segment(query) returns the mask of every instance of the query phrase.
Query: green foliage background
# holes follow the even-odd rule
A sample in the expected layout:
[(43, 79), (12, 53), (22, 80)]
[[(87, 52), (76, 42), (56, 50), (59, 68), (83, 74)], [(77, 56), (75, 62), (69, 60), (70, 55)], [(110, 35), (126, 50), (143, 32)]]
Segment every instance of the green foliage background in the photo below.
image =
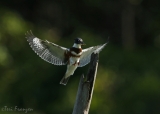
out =
[(78, 1), (66, 0), (13, 0), (1, 0), (0, 3), (0, 114), (21, 114), (25, 111), (4, 111), (4, 107), (7, 106), (8, 110), (13, 109), (16, 105), (20, 108), (30, 108), (34, 110), (27, 113), (34, 114), (71, 114), (73, 109), (80, 76), (87, 73), (88, 65), (82, 68), (78, 68), (73, 76), (71, 77), (67, 86), (60, 85), (59, 83), (66, 70), (66, 66), (55, 66), (44, 61), (35, 54), (29, 46), (25, 38), (25, 31), (32, 30), (35, 35), (41, 39), (50, 41), (65, 47), (71, 47), (75, 37), (81, 37), (87, 45), (83, 48), (86, 48), (95, 45), (103, 44), (110, 36), (110, 42), (100, 54), (99, 64), (96, 82), (90, 110), (91, 114), (160, 114), (160, 6), (160, 1), (156, 0), (152, 1), (148, 0), (128, 0), (129, 3), (136, 7), (135, 22), (135, 42), (133, 46), (135, 48), (127, 48), (123, 43), (122, 33), (121, 14), (124, 6), (122, 1), (118, 0), (82, 0)]

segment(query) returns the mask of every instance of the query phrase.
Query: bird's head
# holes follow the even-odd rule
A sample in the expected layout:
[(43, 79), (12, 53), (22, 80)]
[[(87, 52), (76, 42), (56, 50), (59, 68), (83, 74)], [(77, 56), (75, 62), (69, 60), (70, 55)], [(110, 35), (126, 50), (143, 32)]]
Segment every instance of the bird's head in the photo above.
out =
[(80, 38), (76, 38), (74, 43), (80, 45), (85, 45), (82, 39)]

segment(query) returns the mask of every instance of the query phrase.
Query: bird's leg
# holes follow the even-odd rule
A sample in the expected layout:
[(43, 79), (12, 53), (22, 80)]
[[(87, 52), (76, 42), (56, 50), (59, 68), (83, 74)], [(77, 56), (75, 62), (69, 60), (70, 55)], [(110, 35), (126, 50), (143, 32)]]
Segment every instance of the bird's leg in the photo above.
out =
[(79, 65), (81, 63), (76, 61), (75, 62), (73, 65), (75, 66), (77, 63)]
[(77, 62), (76, 60), (75, 63), (73, 65), (75, 66)]

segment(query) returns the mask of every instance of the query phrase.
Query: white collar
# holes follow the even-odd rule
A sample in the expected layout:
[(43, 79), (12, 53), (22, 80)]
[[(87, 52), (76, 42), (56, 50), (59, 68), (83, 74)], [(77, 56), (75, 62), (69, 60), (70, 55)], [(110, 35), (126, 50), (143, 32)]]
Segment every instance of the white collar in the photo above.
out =
[(81, 44), (78, 44), (74, 43), (73, 47), (77, 48), (81, 48)]

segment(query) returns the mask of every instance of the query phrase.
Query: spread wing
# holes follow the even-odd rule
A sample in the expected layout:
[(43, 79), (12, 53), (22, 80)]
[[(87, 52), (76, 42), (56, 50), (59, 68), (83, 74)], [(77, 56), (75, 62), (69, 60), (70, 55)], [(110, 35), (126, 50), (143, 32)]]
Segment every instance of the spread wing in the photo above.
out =
[(31, 47), (37, 54), (38, 55), (44, 60), (55, 65), (65, 65), (67, 61), (63, 61), (65, 60), (65, 58), (64, 54), (67, 49), (68, 51), (68, 49), (57, 45), (46, 40), (47, 41), (44, 41), (38, 38), (33, 35), (32, 31), (28, 32), (26, 34), (27, 41), (29, 42), (29, 44)]
[(82, 67), (86, 65), (90, 62), (91, 56), (92, 53), (95, 52), (93, 53), (98, 53), (105, 47), (107, 43), (105, 43), (105, 44), (92, 47), (90, 47), (86, 49), (82, 50), (82, 54), (80, 58), (80, 63), (78, 67)]

